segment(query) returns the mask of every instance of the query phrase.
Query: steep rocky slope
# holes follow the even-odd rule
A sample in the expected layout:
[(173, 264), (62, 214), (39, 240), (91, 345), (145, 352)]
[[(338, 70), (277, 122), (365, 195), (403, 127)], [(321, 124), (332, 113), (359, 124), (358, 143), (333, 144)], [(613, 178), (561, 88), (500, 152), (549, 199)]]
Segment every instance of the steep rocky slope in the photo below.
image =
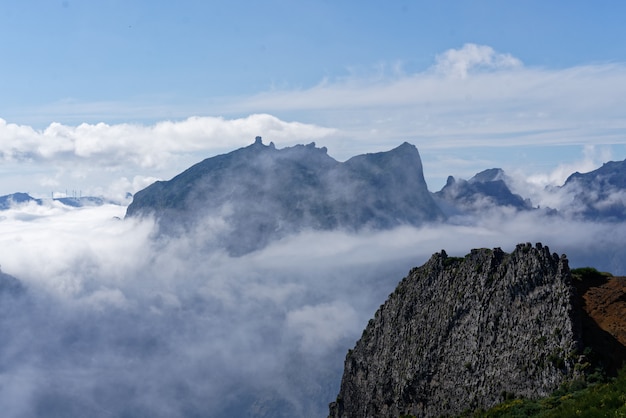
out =
[(474, 250), (463, 258), (448, 257), (444, 251), (435, 255), (424, 265), (411, 271), (370, 321), (360, 339), (346, 357), (344, 373), (338, 397), (330, 406), (330, 417), (397, 417), (405, 414), (419, 417), (458, 414), (465, 410), (493, 406), (508, 396), (540, 397), (548, 394), (577, 373), (576, 365), (582, 345), (580, 316), (567, 259), (551, 253), (546, 246), (525, 244), (508, 254), (497, 248)]
[(585, 310), (594, 320), (598, 324), (600, 328), (608, 332), (618, 340), (621, 345), (626, 346), (626, 277), (610, 277), (605, 280), (605, 282), (594, 287), (590, 287), (583, 296), (585, 302), (584, 306)]
[(595, 271), (585, 277), (576, 277), (573, 282), (576, 287), (582, 320), (583, 342), (588, 353), (586, 370), (590, 371), (599, 368), (605, 373), (612, 375), (616, 375), (618, 371), (626, 362), (626, 277), (615, 277)]

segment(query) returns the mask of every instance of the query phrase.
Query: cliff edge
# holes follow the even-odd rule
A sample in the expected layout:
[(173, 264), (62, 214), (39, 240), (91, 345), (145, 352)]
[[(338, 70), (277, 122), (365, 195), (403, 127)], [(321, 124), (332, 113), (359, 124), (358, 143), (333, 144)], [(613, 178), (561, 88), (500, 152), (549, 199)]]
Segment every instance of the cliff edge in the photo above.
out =
[(566, 257), (550, 253), (548, 246), (519, 244), (510, 255), (498, 248), (473, 250), (463, 258), (450, 257), (443, 251), (434, 255), (426, 264), (410, 271), (369, 322), (356, 346), (346, 356), (344, 374), (336, 401), (330, 404), (330, 417), (398, 417), (404, 415), (419, 417), (461, 414), (464, 410), (490, 407), (510, 396), (535, 398), (547, 395), (578, 373), (578, 363), (582, 346), (581, 319)]

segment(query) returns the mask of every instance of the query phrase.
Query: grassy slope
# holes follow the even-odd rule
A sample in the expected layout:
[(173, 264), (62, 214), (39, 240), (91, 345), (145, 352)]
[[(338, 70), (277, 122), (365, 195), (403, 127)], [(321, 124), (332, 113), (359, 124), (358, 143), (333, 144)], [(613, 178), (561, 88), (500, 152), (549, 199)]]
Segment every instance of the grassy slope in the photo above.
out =
[(595, 383), (583, 388), (577, 387), (572, 387), (559, 390), (549, 397), (534, 401), (530, 400), (516, 399), (505, 402), (487, 411), (476, 412), (464, 416), (481, 417), (526, 417), (530, 416), (539, 417), (626, 417), (626, 368), (620, 372), (618, 376), (603, 383)]

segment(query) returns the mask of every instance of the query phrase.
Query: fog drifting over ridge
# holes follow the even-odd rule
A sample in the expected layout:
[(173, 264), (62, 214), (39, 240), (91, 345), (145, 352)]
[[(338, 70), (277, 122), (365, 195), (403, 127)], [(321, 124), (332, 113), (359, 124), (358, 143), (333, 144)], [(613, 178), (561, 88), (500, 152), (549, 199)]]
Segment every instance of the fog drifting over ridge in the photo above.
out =
[(272, 411), (301, 416), (324, 416), (338, 389), (344, 358), (377, 308), (412, 267), (423, 264), (433, 253), (445, 248), (448, 254), (461, 256), (476, 247), (500, 247), (509, 252), (519, 242), (541, 242), (555, 252), (568, 254), (572, 267), (589, 265), (623, 275), (622, 251), (626, 229), (623, 224), (603, 224), (546, 216), (541, 211), (520, 213), (494, 208), (479, 219), (460, 219), (454, 224), (429, 224), (419, 228), (401, 227), (392, 230), (355, 233), (308, 231), (282, 239), (261, 250), (234, 259), (219, 251), (205, 251), (206, 229), (199, 228), (179, 239), (156, 239), (152, 220), (120, 220), (126, 207), (111, 205), (71, 208), (47, 200), (44, 205), (26, 204), (0, 213), (1, 271), (17, 276), (27, 288), (25, 294), (15, 297), (3, 293), (0, 302), (0, 327), (5, 339), (0, 351), (0, 404), (10, 416), (118, 416), (124, 414), (159, 416), (230, 416), (234, 413)]

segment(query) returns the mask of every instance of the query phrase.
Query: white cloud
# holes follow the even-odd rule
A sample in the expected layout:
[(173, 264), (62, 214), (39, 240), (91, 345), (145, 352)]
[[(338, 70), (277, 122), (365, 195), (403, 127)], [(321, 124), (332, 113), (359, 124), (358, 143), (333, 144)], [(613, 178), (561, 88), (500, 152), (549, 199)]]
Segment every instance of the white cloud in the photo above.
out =
[[(313, 141), (328, 147), (330, 155), (340, 161), (361, 153), (388, 150), (405, 141), (413, 143), (430, 160), (424, 161), (426, 179), (434, 175), (441, 184), (448, 174), (469, 176), (488, 167), (482, 164), (490, 161), (508, 171), (527, 168), (530, 161), (519, 159), (520, 149), (540, 149), (550, 145), (580, 149), (585, 146), (606, 147), (626, 145), (626, 119), (623, 115), (626, 93), (626, 65), (620, 63), (583, 65), (560, 69), (539, 68), (522, 65), (518, 58), (485, 45), (467, 44), (459, 48), (446, 51), (436, 57), (431, 67), (415, 73), (376, 70), (374, 76), (357, 75), (336, 79), (327, 79), (314, 87), (288, 90), (274, 90), (246, 97), (227, 97), (201, 103), (188, 103), (171, 108), (155, 102), (153, 107), (134, 104), (112, 103), (95, 109), (112, 119), (157, 119), (162, 115), (220, 114), (226, 117), (188, 117), (179, 121), (162, 120), (146, 125), (133, 123), (51, 124), (41, 130), (0, 120), (0, 156), (6, 164), (5, 193), (17, 191), (36, 191), (43, 195), (66, 189), (95, 194), (119, 188), (119, 178), (131, 179), (137, 176), (167, 179), (204, 158), (250, 144), (258, 134), (280, 147)], [(55, 116), (72, 115), (79, 119), (83, 108), (89, 109), (88, 119), (95, 117), (88, 103), (66, 103)], [(555, 154), (551, 159), (553, 178), (540, 181), (552, 182), (568, 174), (568, 161)], [(491, 159), (474, 156), (481, 149), (495, 150)], [(132, 109), (145, 109), (144, 115), (134, 114)], [(10, 177), (9, 172), (20, 172), (20, 176)]]
[(568, 253), (574, 266), (589, 264), (618, 274), (625, 270), (620, 252), (626, 233), (623, 226), (568, 221), (532, 213), (500, 213), (495, 211), (464, 225), (436, 225), (357, 234), (337, 232), (308, 232), (283, 239), (258, 252), (232, 259), (221, 252), (209, 252), (200, 244), (209, 237), (203, 227), (180, 239), (151, 241), (152, 222), (115, 221), (125, 208), (112, 206), (72, 209), (53, 204), (44, 206), (28, 205), (3, 212), (0, 222), (1, 270), (18, 276), (27, 286), (30, 298), (12, 305), (5, 298), (0, 305), (0, 330), (8, 342), (0, 347), (1, 386), (13, 384), (11, 400), (0, 394), (0, 403), (27, 416), (50, 399), (60, 400), (55, 406), (66, 416), (76, 415), (69, 408), (76, 407), (98, 417), (103, 407), (114, 416), (122, 409), (152, 416), (183, 416), (182, 411), (198, 411), (215, 416), (223, 405), (241, 405), (250, 393), (275, 401), (279, 398), (292, 405), (297, 416), (322, 416), (339, 383), (344, 357), (376, 310), (411, 267), (423, 264), (432, 254), (444, 248), (450, 255), (464, 255), (472, 248), (498, 246), (509, 252), (519, 242), (542, 242), (555, 251)]
[(256, 136), (263, 136), (266, 144), (273, 141), (282, 146), (298, 143), (315, 141), (333, 134), (334, 130), (311, 124), (284, 121), (268, 114), (253, 114), (244, 118), (226, 119), (222, 117), (190, 117), (181, 121), (163, 121), (150, 125), (124, 123), (111, 125), (104, 123), (89, 124), (83, 123), (77, 126), (64, 125), (56, 122), (41, 130), (0, 120), (0, 159), (5, 165), (14, 167), (11, 171), (21, 173), (13, 182), (5, 176), (5, 194), (21, 191), (30, 191), (43, 196), (66, 189), (81, 191), (85, 194), (105, 195), (121, 201), (127, 192), (136, 193), (141, 182), (129, 181), (128, 188), (122, 191), (120, 179), (141, 177), (154, 179), (173, 176), (199, 160), (251, 144)]
[(289, 330), (301, 338), (300, 347), (302, 351), (315, 354), (321, 352), (337, 344), (343, 338), (354, 335), (353, 330), (362, 326), (362, 323), (353, 307), (342, 301), (334, 301), (330, 303), (324, 303), (317, 305), (308, 305), (291, 311), (287, 314), (286, 323)]
[(469, 43), (458, 49), (450, 49), (439, 55), (436, 58), (435, 70), (445, 75), (454, 76), (462, 78), (466, 78), (471, 70), (476, 69), (486, 69), (491, 70), (512, 69), (522, 67), (522, 62), (518, 59), (509, 54), (505, 54), (497, 53), (493, 48), (483, 45), (478, 45)]
[(549, 172), (540, 172), (528, 173), (522, 168), (510, 172), (507, 181), (513, 192), (530, 199), (535, 206), (555, 208), (562, 208), (567, 211), (574, 197), (572, 190), (558, 190), (565, 182), (569, 176), (576, 172), (587, 173), (596, 169), (606, 162), (613, 159), (612, 151), (609, 147), (603, 146), (585, 145), (582, 149), (581, 157), (572, 161), (560, 163)]
[(13, 124), (0, 119), (0, 153), (6, 161), (29, 159), (46, 160), (70, 159), (77, 160), (88, 160), (102, 167), (115, 167), (130, 164), (138, 168), (150, 168), (164, 165), (172, 155), (200, 151), (210, 153), (219, 150), (230, 149), (250, 144), (256, 135), (267, 136), (270, 140), (285, 141), (292, 141), (296, 138), (305, 141), (329, 136), (334, 130), (313, 125), (296, 122), (286, 122), (268, 114), (254, 114), (245, 118), (235, 119), (225, 119), (221, 117), (190, 117), (182, 121), (162, 121), (150, 126), (123, 123), (114, 125), (104, 123), (90, 124), (84, 123), (77, 126), (69, 126), (54, 122), (41, 132), (28, 126)]
[[(383, 79), (353, 78), (325, 82), (309, 89), (293, 91), (273, 91), (230, 103), (230, 107), (239, 111), (253, 111), (261, 109), (277, 114), (301, 115), (322, 125), (337, 128), (338, 132), (329, 141), (329, 150), (341, 159), (360, 153), (388, 149), (404, 140), (414, 143), (420, 150), (433, 149), (443, 154), (449, 149), (495, 147), (504, 150), (509, 147), (543, 147), (549, 145), (626, 144), (626, 120), (621, 112), (626, 94), (626, 66), (622, 64), (583, 65), (564, 69), (549, 69), (520, 66), (514, 57), (494, 52), (490, 47), (472, 46), (446, 52), (432, 68), (418, 73), (388, 77)], [(449, 71), (468, 76), (449, 76)], [(477, 71), (484, 67), (491, 71)]]

